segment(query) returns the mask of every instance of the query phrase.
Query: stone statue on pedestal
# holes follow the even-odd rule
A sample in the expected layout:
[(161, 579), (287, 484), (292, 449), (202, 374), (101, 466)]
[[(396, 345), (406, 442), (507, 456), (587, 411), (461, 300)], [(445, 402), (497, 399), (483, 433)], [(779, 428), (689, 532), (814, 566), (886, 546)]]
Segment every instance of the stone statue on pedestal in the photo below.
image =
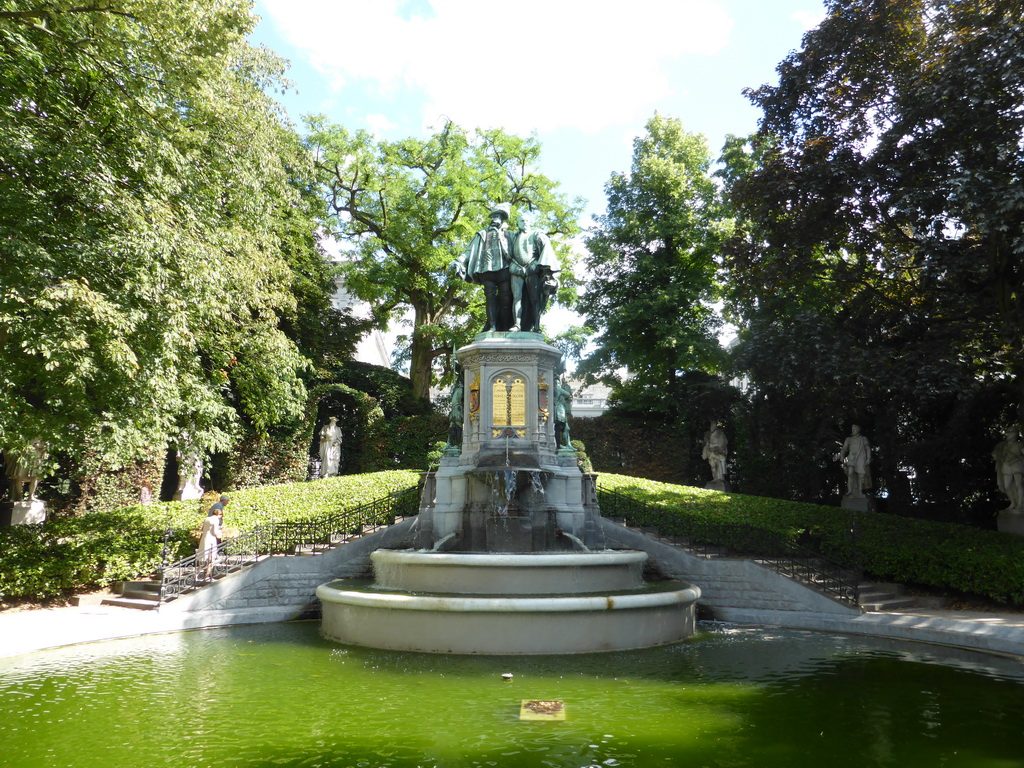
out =
[(564, 449), (572, 450), (569, 422), (572, 412), (572, 403), (573, 393), (564, 372), (557, 381), (555, 389), (555, 431), (556, 445), (559, 451)]
[(870, 470), (871, 448), (868, 439), (860, 433), (860, 425), (852, 425), (851, 430), (851, 435), (845, 439), (840, 452), (840, 459), (847, 477), (847, 497), (860, 499), (865, 497), (864, 491), (872, 487), (872, 479)]
[(1008, 496), (1010, 504), (1004, 511), (1011, 513), (1024, 513), (1024, 446), (1019, 440), (1019, 431), (1015, 428), (1006, 429), (1003, 441), (997, 444), (992, 453), (995, 462), (997, 485), (1000, 491)]
[(338, 475), (341, 455), (342, 431), (337, 422), (337, 418), (332, 416), (327, 424), (322, 427), (319, 434), (320, 478)]
[(704, 485), (706, 489), (725, 491), (729, 490), (726, 477), (728, 448), (728, 439), (724, 429), (717, 419), (709, 419), (709, 428), (705, 433), (703, 439), (702, 458), (708, 462), (712, 473), (712, 479)]
[(712, 481), (725, 482), (728, 447), (728, 438), (720, 423), (712, 418), (709, 423), (709, 430), (705, 433), (702, 454), (702, 458), (708, 461), (712, 474)]
[(178, 467), (178, 486), (172, 500), (190, 500), (202, 498), (204, 490), (200, 484), (203, 472), (202, 460), (199, 452), (189, 448), (184, 451), (177, 451), (176, 455)]
[(36, 499), (36, 490), (44, 464), (48, 456), (45, 444), (38, 440), (34, 440), (30, 451), (24, 454), (18, 454), (9, 449), (4, 451), (6, 473), (8, 478), (12, 501), (32, 501)]

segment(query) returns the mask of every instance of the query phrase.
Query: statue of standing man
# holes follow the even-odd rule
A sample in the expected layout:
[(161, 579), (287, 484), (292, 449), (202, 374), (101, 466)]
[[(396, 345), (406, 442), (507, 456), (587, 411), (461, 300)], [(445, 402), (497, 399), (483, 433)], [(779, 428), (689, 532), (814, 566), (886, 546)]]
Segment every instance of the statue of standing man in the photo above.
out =
[(868, 439), (860, 433), (860, 425), (851, 425), (851, 435), (845, 439), (840, 452), (840, 459), (848, 480), (847, 497), (852, 498), (865, 498), (864, 490), (872, 488), (872, 480), (870, 471), (871, 449)]
[(572, 414), (572, 403), (573, 395), (571, 387), (564, 373), (564, 362), (560, 370), (560, 375), (555, 386), (555, 441), (557, 450), (572, 450), (569, 421)]
[(712, 474), (712, 484), (724, 483), (726, 478), (726, 471), (728, 447), (728, 438), (720, 423), (715, 419), (710, 419), (709, 424), (709, 430), (705, 433), (702, 454), (702, 458), (708, 461)]
[(484, 289), (487, 319), (483, 331), (497, 331), (518, 330), (518, 319), (512, 317), (510, 265), (511, 261), (512, 239), (507, 227), (510, 216), (510, 206), (506, 202), (493, 207), (489, 214), (490, 222), (487, 228), (479, 231), (475, 234), (463, 256), (453, 261), (450, 266), (465, 280), (481, 284)]
[(554, 273), (559, 271), (557, 260), (549, 238), (545, 233), (532, 229), (531, 217), (520, 213), (517, 218), (518, 229), (513, 236), (510, 268), (514, 321), (520, 330), (539, 333), (541, 316), (558, 286)]
[(457, 454), (461, 453), (463, 434), (464, 408), (464, 387), (461, 367), (456, 363), (455, 380), (451, 393), (451, 401), (448, 439), (445, 452), (452, 454)]

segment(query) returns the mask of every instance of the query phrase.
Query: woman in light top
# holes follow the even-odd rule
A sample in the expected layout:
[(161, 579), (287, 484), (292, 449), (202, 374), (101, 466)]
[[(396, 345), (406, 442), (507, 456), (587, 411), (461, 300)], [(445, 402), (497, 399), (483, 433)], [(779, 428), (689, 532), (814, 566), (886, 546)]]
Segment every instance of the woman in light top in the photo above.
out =
[(205, 565), (206, 569), (205, 575), (207, 579), (211, 578), (213, 568), (217, 553), (218, 545), (223, 536), (222, 520), (223, 508), (215, 504), (211, 506), (208, 515), (203, 521), (197, 556), (197, 564), (201, 566)]

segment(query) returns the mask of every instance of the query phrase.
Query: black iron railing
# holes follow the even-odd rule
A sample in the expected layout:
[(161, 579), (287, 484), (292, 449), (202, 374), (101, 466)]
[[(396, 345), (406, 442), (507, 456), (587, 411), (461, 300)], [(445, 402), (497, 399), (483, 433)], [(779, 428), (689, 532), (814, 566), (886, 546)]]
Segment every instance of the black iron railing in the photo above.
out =
[(307, 555), (320, 553), (363, 535), (368, 527), (392, 525), (396, 518), (417, 515), (419, 503), (418, 487), (414, 486), (352, 508), (301, 521), (270, 522), (219, 543), (211, 565), (195, 554), (173, 562), (164, 564), (161, 569), (160, 603), (168, 602), (217, 578), (257, 562), (270, 555)]
[[(811, 548), (792, 542), (784, 542), (771, 532), (757, 530), (748, 524), (726, 523), (716, 532), (700, 526), (669, 510), (643, 502), (620, 492), (598, 487), (597, 492), (601, 512), (604, 517), (621, 519), (624, 524), (655, 532), (695, 555), (704, 557), (743, 556), (765, 566), (784, 576), (812, 587), (838, 601), (851, 605), (858, 605), (861, 575), (857, 569), (847, 567), (833, 561)], [(740, 550), (729, 545), (737, 540), (748, 543)]]

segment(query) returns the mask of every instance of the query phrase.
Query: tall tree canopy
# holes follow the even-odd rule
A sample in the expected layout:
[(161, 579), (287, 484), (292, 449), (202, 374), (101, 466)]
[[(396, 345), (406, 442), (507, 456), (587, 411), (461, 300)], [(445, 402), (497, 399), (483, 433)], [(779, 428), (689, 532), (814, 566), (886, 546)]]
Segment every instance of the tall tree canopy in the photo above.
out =
[(297, 195), (297, 183), (306, 172), (299, 140), (281, 121), (276, 104), (263, 93), (279, 77), (280, 62), (245, 42), (254, 22), (246, 0), (82, 0), (0, 1), (0, 223), (0, 448), (17, 454), (36, 438), (71, 456), (90, 448), (113, 461), (128, 460), (145, 448), (187, 439), (199, 449), (226, 448), (242, 420), (258, 431), (298, 413), (305, 396), (299, 373), (306, 362), (278, 324), (294, 315), (293, 285), (300, 275), (323, 282), (299, 255), (312, 224)]
[(530, 212), (536, 216), (534, 227), (556, 237), (552, 239), (563, 265), (560, 299), (570, 302), (575, 295), (567, 240), (578, 232), (579, 201), (569, 202), (557, 190), (557, 184), (537, 170), (541, 147), (535, 138), (520, 138), (495, 129), (468, 133), (450, 122), (426, 140), (379, 141), (363, 130), (353, 133), (320, 117), (309, 120), (309, 141), (326, 195), (333, 234), (345, 243), (349, 251), (343, 267), (348, 287), (360, 298), (371, 303), (376, 320), (383, 325), (410, 310), (414, 318), (408, 353), (414, 394), (426, 398), (434, 375), (434, 364), (480, 328), (482, 299), (479, 288), (467, 283), (449, 270), (449, 263), (463, 252), (476, 231), (486, 226), (489, 206), (503, 202), (512, 204), (513, 225), (517, 212)]
[(614, 174), (606, 185), (608, 211), (597, 219), (597, 226), (587, 240), (590, 281), (579, 305), (590, 327), (598, 329), (595, 352), (580, 366), (583, 372), (608, 375), (626, 367), (630, 375), (629, 390), (644, 401), (648, 409), (674, 417), (678, 412), (681, 376), (688, 371), (718, 372), (724, 359), (717, 335), (720, 323), (713, 305), (719, 295), (716, 258), (727, 224), (710, 171), (711, 158), (704, 136), (687, 133), (679, 120), (656, 115), (647, 124), (645, 134), (635, 140), (631, 172)]
[[(743, 325), (741, 360), (759, 396), (775, 400), (775, 409), (786, 396), (785, 387), (833, 425), (867, 417), (880, 444), (889, 493), (910, 500), (900, 489), (912, 475), (915, 500), (942, 499), (958, 475), (991, 471), (978, 457), (993, 425), (971, 424), (979, 419), (1010, 420), (1024, 416), (1024, 281), (1024, 28), (1017, 0), (829, 0), (826, 18), (779, 67), (779, 83), (749, 93), (764, 114), (754, 145), (754, 169), (743, 171), (735, 143), (729, 195), (741, 214), (741, 234), (728, 247), (732, 308)], [(805, 434), (825, 435), (826, 425), (810, 431), (804, 423)]]

